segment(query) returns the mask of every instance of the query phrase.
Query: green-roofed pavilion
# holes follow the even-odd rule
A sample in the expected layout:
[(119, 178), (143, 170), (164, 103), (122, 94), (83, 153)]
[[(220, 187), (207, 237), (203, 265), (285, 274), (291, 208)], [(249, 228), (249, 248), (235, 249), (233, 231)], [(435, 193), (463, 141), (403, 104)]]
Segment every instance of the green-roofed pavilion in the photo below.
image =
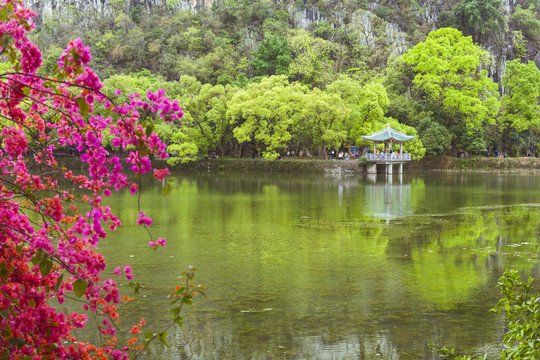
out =
[(363, 139), (376, 142), (396, 142), (401, 143), (406, 141), (413, 140), (415, 136), (406, 135), (390, 127), (390, 124), (388, 124), (388, 127), (382, 130), (372, 134), (368, 136), (362, 136)]
[[(403, 142), (409, 141), (415, 139), (415, 136), (408, 135), (391, 128), (389, 123), (386, 128), (367, 136), (361, 136), (362, 139), (374, 142), (373, 153), (366, 154), (367, 159), (377, 164), (385, 164), (387, 169), (387, 174), (392, 174), (392, 168), (393, 164), (399, 164), (399, 173), (403, 173), (403, 161), (411, 161), (411, 154), (403, 154)], [(400, 143), (400, 149), (398, 153), (392, 153), (392, 143)], [(384, 143), (384, 152), (377, 153), (377, 143)], [(376, 165), (374, 165), (368, 169), (368, 173), (376, 173)]]

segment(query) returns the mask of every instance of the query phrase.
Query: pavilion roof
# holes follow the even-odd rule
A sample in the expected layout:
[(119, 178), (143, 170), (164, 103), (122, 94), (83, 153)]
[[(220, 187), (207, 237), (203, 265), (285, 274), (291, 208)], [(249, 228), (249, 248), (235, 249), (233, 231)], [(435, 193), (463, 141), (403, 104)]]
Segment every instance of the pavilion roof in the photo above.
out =
[(371, 141), (380, 142), (385, 142), (389, 141), (398, 142), (403, 142), (415, 139), (415, 136), (410, 136), (391, 128), (389, 123), (388, 127), (380, 131), (374, 133), (368, 136), (361, 136), (363, 139)]

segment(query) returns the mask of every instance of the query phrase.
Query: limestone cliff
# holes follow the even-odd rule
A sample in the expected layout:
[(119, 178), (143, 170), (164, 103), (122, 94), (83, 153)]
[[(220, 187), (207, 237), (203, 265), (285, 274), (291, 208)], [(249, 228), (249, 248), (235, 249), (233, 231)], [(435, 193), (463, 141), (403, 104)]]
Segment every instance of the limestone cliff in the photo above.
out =
[[(286, 9), (290, 16), (289, 22), (292, 27), (308, 28), (315, 22), (328, 22), (335, 28), (343, 27), (350, 33), (355, 34), (356, 45), (371, 49), (376, 39), (384, 38), (390, 53), (401, 54), (421, 40), (426, 32), (440, 27), (442, 17), (451, 12), (459, 0), (415, 0), (403, 5), (404, 1), (394, 0), (371, 0), (364, 2), (349, 0), (305, 0), (301, 1), (285, 0), (273, 0), (275, 5)], [(26, 4), (44, 16), (55, 12), (64, 13), (68, 10), (110, 12), (113, 6), (125, 6), (126, 11), (138, 6), (148, 9), (158, 6), (166, 6), (170, 8), (197, 11), (208, 9), (218, 2), (222, 4), (224, 0), (54, 0), (28, 0)], [(481, 39), (480, 44), (493, 55), (493, 64), (488, 70), (493, 78), (500, 83), (506, 62), (514, 58), (514, 36), (508, 26), (510, 16), (523, 0), (501, 0), (501, 12), (507, 23), (506, 30), (498, 34), (488, 34)], [(528, 44), (524, 60), (533, 60), (540, 69), (540, 52), (537, 44)], [(391, 16), (381, 18), (384, 10), (390, 11)], [(414, 31), (415, 28), (424, 29), (423, 32)]]

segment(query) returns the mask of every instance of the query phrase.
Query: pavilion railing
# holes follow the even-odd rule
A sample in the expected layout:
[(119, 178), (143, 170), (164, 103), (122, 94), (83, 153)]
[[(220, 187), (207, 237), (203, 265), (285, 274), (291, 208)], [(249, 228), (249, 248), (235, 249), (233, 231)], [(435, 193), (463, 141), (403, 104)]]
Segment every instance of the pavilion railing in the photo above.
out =
[(377, 154), (371, 153), (367, 153), (366, 156), (367, 160), (372, 161), (411, 161), (411, 154), (409, 153), (401, 153), (403, 154), (395, 153), (381, 153)]

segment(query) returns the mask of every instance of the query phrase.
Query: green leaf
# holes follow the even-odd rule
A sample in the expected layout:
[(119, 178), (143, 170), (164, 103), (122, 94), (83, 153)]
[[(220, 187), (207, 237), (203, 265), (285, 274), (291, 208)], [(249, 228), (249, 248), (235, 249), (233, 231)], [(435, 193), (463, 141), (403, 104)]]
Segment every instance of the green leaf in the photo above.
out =
[(5, 348), (1, 355), (0, 360), (5, 360), (9, 359), (10, 354), (8, 350), (6, 349)]
[(63, 279), (63, 275), (61, 275), (57, 280), (56, 285), (55, 283), (54, 291), (58, 291), (58, 290), (62, 283)]
[(76, 52), (75, 48), (72, 48), (71, 50), (71, 54), (73, 58), (75, 63), (78, 63), (80, 59), (80, 55)]
[(185, 291), (186, 289), (187, 288), (183, 286), (181, 287), (176, 290), (176, 294), (178, 294), (178, 295)]
[(83, 97), (79, 97), (75, 100), (77, 104), (78, 105), (81, 116), (87, 116), (90, 110), (90, 106)]
[(8, 344), (14, 347), (20, 348), (25, 342), (25, 339), (18, 338), (12, 337), (8, 339)]
[(0, 277), (2, 277), (2, 278), (6, 277), (8, 273), (6, 268), (6, 264), (5, 263), (1, 263), (0, 266)]
[(84, 281), (80, 279), (78, 280), (76, 280), (73, 284), (73, 290), (76, 296), (80, 298), (81, 297), (85, 294), (88, 284)]
[(178, 317), (174, 319), (175, 324), (179, 326), (181, 328), (183, 324), (183, 319), (182, 317)]
[(7, 319), (9, 317), (9, 313), (6, 309), (2, 309), (1, 311), (0, 309), (0, 317), (1, 317), (5, 319)]
[(180, 307), (176, 307), (170, 310), (173, 314), (175, 317), (175, 319), (178, 315), (180, 311)]
[(146, 136), (150, 136), (155, 130), (154, 124), (149, 124), (146, 128)]
[(49, 274), (53, 264), (51, 259), (50, 259), (48, 255), (44, 254), (46, 255), (42, 257), (38, 265), (39, 265), (39, 269), (42, 275), (42, 276), (46, 276)]
[(42, 250), (38, 250), (34, 256), (33, 256), (31, 260), (34, 265), (38, 264), (41, 260), (43, 255), (43, 251)]
[(164, 333), (160, 333), (158, 337), (159, 340), (163, 345), (168, 346), (167, 342), (166, 341), (167, 332), (162, 332)]
[(10, 337), (12, 333), (12, 329), (10, 325), (8, 323), (4, 328), (3, 330), (2, 328), (1, 334), (3, 334), (4, 338)]
[(4, 21), (8, 18), (9, 14), (9, 13), (6, 7), (2, 7), (0, 10), (0, 20)]

